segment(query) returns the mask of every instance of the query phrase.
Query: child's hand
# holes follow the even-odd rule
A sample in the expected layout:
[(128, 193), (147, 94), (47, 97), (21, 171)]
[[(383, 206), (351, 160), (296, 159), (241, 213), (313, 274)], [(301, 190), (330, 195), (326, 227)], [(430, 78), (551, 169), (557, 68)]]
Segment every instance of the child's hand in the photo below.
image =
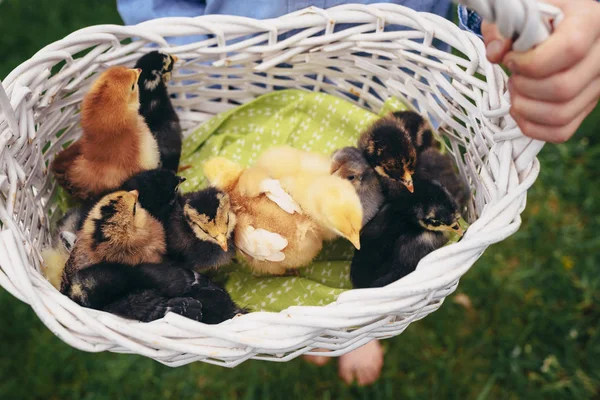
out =
[(539, 46), (524, 53), (510, 52), (511, 43), (501, 37), (494, 25), (485, 23), (481, 26), (487, 49), (488, 60), (495, 63), (501, 62), (514, 73), (509, 81), (512, 107), (510, 113), (526, 136), (554, 143), (564, 142), (572, 136), (585, 118), (595, 107), (600, 96), (600, 4), (591, 0), (544, 0), (562, 9), (564, 18), (550, 38)]

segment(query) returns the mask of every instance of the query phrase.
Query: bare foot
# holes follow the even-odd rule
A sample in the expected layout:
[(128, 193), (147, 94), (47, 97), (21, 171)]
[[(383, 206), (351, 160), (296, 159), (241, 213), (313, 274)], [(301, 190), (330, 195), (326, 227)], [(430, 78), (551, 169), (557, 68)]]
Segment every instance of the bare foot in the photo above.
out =
[(383, 350), (378, 340), (374, 340), (340, 357), (338, 365), (340, 377), (349, 385), (356, 379), (359, 386), (364, 386), (372, 384), (379, 378), (383, 364)]
[[(308, 362), (318, 366), (323, 366), (328, 363), (331, 359), (331, 357), (321, 356), (308, 355), (304, 355), (303, 358)], [(315, 349), (312, 351), (319, 352), (327, 352), (330, 350), (322, 349)]]

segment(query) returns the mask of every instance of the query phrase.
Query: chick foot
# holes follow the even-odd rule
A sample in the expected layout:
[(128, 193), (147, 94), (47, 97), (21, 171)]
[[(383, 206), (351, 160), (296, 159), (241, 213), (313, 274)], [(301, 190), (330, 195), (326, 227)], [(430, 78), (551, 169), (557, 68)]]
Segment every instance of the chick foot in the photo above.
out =
[[(164, 312), (163, 316), (170, 312), (178, 314), (195, 321), (203, 321), (202, 304), (198, 300), (188, 297), (182, 298), (174, 298), (167, 301), (164, 308)], [(158, 312), (161, 309), (157, 309)]]
[(169, 312), (175, 313), (196, 321), (201, 321), (203, 316), (202, 311), (202, 303), (194, 298), (188, 297), (184, 297), (168, 298), (161, 295), (159, 291), (155, 290), (147, 290), (139, 292), (134, 292), (114, 302), (103, 308), (103, 310), (126, 318), (138, 320), (144, 322), (150, 322), (162, 318)]
[(371, 385), (379, 378), (383, 364), (383, 350), (378, 340), (374, 340), (340, 357), (338, 364), (338, 369), (339, 375), (346, 384), (350, 384), (356, 379), (358, 386), (364, 386)]
[(236, 305), (226, 291), (203, 276), (204, 281), (199, 284), (193, 286), (190, 295), (204, 306), (204, 313), (202, 317), (202, 322), (209, 324), (217, 324), (236, 316), (248, 313), (248, 311)]

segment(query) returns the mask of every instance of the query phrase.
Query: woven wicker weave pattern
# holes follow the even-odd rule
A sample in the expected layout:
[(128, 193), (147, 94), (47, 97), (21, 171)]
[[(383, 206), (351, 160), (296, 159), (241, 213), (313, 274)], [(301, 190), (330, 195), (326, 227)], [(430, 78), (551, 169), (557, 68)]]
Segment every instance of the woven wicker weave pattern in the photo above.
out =
[[(285, 361), (316, 348), (331, 349), (330, 356), (341, 355), (374, 339), (390, 337), (400, 334), (409, 324), (436, 310), (455, 289), (459, 280), (489, 245), (502, 240), (518, 230), (528, 188), (533, 184), (540, 168), (535, 156), (541, 146), (524, 137), (510, 116), (505, 72), (486, 61), (483, 42), (443, 18), (398, 6), (382, 5), (346, 5), (327, 10), (309, 9), (266, 22), (227, 16), (160, 19), (134, 26), (94, 26), (80, 30), (46, 47), (13, 71), (3, 83), (15, 116), (8, 111), (0, 121), (0, 219), (3, 225), (0, 235), (0, 285), (22, 301), (29, 303), (48, 328), (70, 345), (86, 351), (107, 351), (142, 354), (174, 367), (199, 360), (232, 367), (250, 358)], [(65, 143), (79, 136), (78, 104), (97, 73), (112, 65), (131, 64), (147, 50), (146, 44), (155, 44), (186, 61), (175, 75), (171, 92), (179, 95), (175, 102), (184, 128), (194, 128), (213, 115), (278, 88), (299, 88), (330, 93), (377, 112), (387, 97), (398, 96), (441, 123), (439, 132), (448, 139), (449, 149), (475, 194), (468, 213), (472, 225), (461, 242), (442, 248), (422, 260), (416, 272), (385, 288), (347, 291), (335, 303), (325, 307), (293, 307), (281, 313), (251, 313), (216, 326), (200, 324), (173, 314), (147, 325), (81, 307), (59, 293), (40, 275), (40, 250), (48, 243), (54, 179), (50, 179), (46, 165)], [(207, 40), (170, 49), (164, 38), (168, 36), (210, 34)], [(464, 57), (442, 52), (431, 45), (436, 38), (456, 48)], [(386, 31), (386, 26), (400, 25), (409, 29)]]

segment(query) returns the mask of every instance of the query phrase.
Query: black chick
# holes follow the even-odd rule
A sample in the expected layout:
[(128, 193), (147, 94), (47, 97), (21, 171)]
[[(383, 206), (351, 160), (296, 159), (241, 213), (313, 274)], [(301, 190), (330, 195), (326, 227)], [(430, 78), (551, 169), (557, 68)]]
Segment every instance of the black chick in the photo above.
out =
[(423, 179), (432, 180), (436, 180), (448, 190), (458, 205), (462, 214), (470, 197), (470, 190), (468, 185), (464, 179), (455, 170), (454, 165), (451, 157), (447, 154), (443, 154), (435, 148), (431, 148), (424, 151), (420, 154), (415, 175)]
[(168, 261), (160, 264), (143, 264), (133, 267), (115, 263), (102, 263), (93, 265), (77, 272), (63, 292), (76, 302), (82, 306), (106, 311), (128, 318), (146, 322), (161, 318), (169, 311), (177, 313), (189, 318), (211, 324), (219, 323), (245, 311), (239, 308), (231, 299), (227, 292), (204, 276), (173, 262)]
[(179, 297), (171, 298), (163, 296), (158, 290), (149, 289), (129, 293), (102, 307), (83, 306), (104, 311), (129, 319), (137, 320), (143, 322), (150, 322), (162, 318), (169, 312), (175, 313), (196, 321), (202, 321), (203, 315), (201, 302), (190, 297)]
[(412, 176), (416, 170), (418, 155), (427, 148), (434, 146), (436, 142), (429, 123), (417, 113), (410, 111), (392, 113), (374, 122), (359, 138), (358, 146), (363, 152), (367, 161), (380, 176), (386, 193), (401, 190), (404, 186), (410, 193), (414, 191)]
[(138, 200), (141, 206), (160, 222), (164, 225), (166, 225), (174, 206), (179, 193), (179, 186), (185, 181), (184, 177), (176, 176), (173, 171), (164, 169), (155, 169), (142, 172), (134, 176), (128, 180), (122, 185), (121, 190), (129, 191), (136, 190), (140, 193)]
[(383, 203), (384, 199), (380, 182), (376, 173), (366, 160), (361, 150), (355, 147), (345, 147), (334, 152), (331, 159), (331, 174), (349, 180), (353, 185), (360, 199), (363, 210), (363, 226), (369, 222), (377, 212)]
[(394, 117), (402, 123), (405, 130), (409, 132), (418, 155), (427, 149), (439, 147), (439, 145), (433, 134), (433, 130), (429, 122), (418, 113), (411, 111), (398, 111), (392, 113)]
[(236, 221), (235, 215), (231, 210), (229, 195), (215, 188), (210, 188), (180, 196), (171, 215), (167, 230), (167, 243), (168, 255), (172, 258), (191, 266), (197, 270), (203, 270), (218, 267), (226, 264), (233, 259), (235, 252), (233, 233)]
[(134, 67), (142, 70), (138, 81), (140, 106), (138, 111), (144, 118), (158, 145), (160, 154), (161, 167), (176, 172), (179, 166), (182, 144), (182, 131), (178, 117), (172, 105), (165, 83), (170, 80), (173, 67), (178, 58), (158, 51), (152, 51), (139, 59)]
[(355, 252), (351, 266), (351, 279), (355, 287), (360, 288), (385, 286), (401, 278), (414, 271), (418, 263), (423, 257), (447, 243), (446, 232), (463, 233), (458, 222), (460, 217), (457, 204), (449, 193), (438, 182), (421, 179), (415, 175), (415, 194), (404, 192), (396, 197), (388, 198), (377, 214), (361, 231), (361, 249)]

